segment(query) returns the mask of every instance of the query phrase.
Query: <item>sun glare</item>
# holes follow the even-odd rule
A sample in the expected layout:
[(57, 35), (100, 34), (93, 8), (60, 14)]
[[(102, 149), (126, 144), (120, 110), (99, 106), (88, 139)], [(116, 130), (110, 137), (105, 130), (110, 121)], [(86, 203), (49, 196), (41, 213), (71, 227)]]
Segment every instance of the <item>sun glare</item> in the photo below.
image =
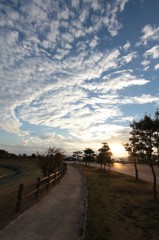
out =
[(126, 152), (124, 146), (121, 144), (110, 144), (110, 148), (113, 154), (113, 156), (118, 157), (122, 157), (126, 156)]

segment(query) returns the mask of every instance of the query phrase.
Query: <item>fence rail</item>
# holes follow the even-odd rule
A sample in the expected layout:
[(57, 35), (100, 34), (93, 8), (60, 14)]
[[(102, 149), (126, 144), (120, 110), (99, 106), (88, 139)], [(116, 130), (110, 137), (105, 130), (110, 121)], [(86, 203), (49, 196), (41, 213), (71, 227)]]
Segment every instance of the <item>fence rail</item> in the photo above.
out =
[(29, 184), (22, 184), (24, 183), (19, 184), (18, 191), (17, 190), (8, 192), (1, 195), (0, 194), (0, 199), (4, 201), (8, 199), (10, 196), (12, 199), (12, 204), (15, 204), (15, 211), (16, 213), (20, 212), (22, 203), (24, 199), (29, 198), (27, 197), (33, 196), (34, 199), (38, 200), (40, 192), (49, 190), (51, 183), (53, 185), (57, 184), (60, 179), (66, 174), (67, 170), (67, 165), (65, 162), (61, 168), (61, 169), (55, 172), (50, 175), (43, 178), (37, 178), (37, 181), (33, 182)]

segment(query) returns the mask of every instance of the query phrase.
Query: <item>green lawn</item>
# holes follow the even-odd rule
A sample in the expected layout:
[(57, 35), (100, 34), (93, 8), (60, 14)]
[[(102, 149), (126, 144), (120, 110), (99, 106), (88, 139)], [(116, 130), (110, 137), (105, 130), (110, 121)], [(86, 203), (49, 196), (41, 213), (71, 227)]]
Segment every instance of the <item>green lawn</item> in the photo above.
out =
[(109, 177), (108, 173), (102, 174), (99, 169), (88, 167), (82, 166), (78, 166), (86, 177), (87, 184), (88, 190), (88, 207), (85, 240), (120, 240), (118, 239), (126, 240), (131, 239), (135, 240), (139, 239), (146, 240), (157, 240), (159, 235), (159, 201), (154, 201), (153, 199), (152, 188), (151, 184), (141, 181), (136, 182), (134, 178), (115, 172), (111, 172), (111, 175)]

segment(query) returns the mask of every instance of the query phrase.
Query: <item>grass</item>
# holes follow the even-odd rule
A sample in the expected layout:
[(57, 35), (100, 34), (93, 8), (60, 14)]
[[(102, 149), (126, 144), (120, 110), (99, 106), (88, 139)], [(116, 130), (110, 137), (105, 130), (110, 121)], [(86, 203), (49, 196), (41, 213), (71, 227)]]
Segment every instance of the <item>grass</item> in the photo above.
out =
[[(6, 181), (6, 183), (2, 184), (0, 184), (0, 194), (10, 191), (14, 189), (17, 189), (19, 184), (22, 183), (27, 184), (31, 182), (36, 180), (38, 178), (36, 177), (42, 176), (40, 168), (39, 168), (36, 160), (34, 159), (0, 159), (0, 164), (13, 164), (22, 167), (23, 171), (22, 174), (19, 175), (10, 181)], [(7, 172), (7, 169), (6, 170)], [(9, 172), (9, 169), (8, 170)]]
[[(0, 182), (0, 230), (4, 228), (8, 223), (14, 219), (20, 214), (30, 207), (31, 206), (36, 202), (32, 195), (24, 201), (22, 203), (22, 211), (16, 215), (15, 210), (17, 193), (19, 184), (23, 182), (24, 186), (31, 183), (35, 183), (37, 178), (42, 176), (40, 168), (38, 168), (37, 162), (33, 159), (0, 159), (0, 164), (13, 164), (19, 166), (21, 166), (23, 170), (21, 174), (10, 180), (5, 182)], [(7, 196), (3, 197), (5, 193), (16, 191)], [(4, 174), (3, 170), (5, 169), (1, 169), (1, 170)], [(8, 172), (9, 174), (9, 169)]]
[(86, 177), (88, 192), (88, 207), (85, 240), (116, 240), (120, 239), (125, 240), (131, 239), (135, 240), (139, 239), (148, 240), (157, 240), (159, 235), (159, 201), (153, 200), (152, 189), (152, 185), (141, 180), (137, 182), (134, 178), (129, 176), (114, 172), (113, 171), (109, 177), (108, 173), (102, 175), (99, 169), (88, 167), (83, 166), (79, 166), (79, 167)]
[(0, 176), (8, 175), (14, 172), (13, 171), (13, 170), (1, 167), (0, 168)]

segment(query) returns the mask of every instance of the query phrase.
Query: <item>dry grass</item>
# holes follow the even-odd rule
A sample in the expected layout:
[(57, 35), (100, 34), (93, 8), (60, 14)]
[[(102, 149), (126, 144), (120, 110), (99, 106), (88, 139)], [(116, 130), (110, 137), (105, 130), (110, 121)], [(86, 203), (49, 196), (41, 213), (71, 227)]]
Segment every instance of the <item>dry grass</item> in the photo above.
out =
[[(16, 218), (16, 217), (27, 209), (35, 203), (35, 197), (31, 196), (30, 199), (28, 197), (24, 202), (23, 200), (22, 205), (21, 212), (18, 214), (15, 213), (16, 206), (17, 190), (18, 192), (19, 183), (23, 183), (25, 185), (24, 186), (30, 183), (35, 183), (37, 178), (38, 177), (42, 176), (41, 171), (38, 167), (37, 162), (33, 159), (0, 159), (0, 163), (7, 164), (13, 164), (22, 167), (23, 171), (21, 174), (12, 179), (8, 180), (5, 181), (7, 182), (0, 182), (0, 230), (4, 228), (11, 221)], [(11, 193), (9, 194), (6, 197), (6, 193)]]
[(10, 169), (4, 168), (0, 166), (0, 177), (6, 175), (8, 175), (14, 172), (14, 171)]
[(86, 230), (86, 235), (85, 240), (120, 240), (118, 239), (126, 240), (130, 239), (137, 240), (158, 240), (159, 238), (159, 201), (154, 201), (152, 193), (152, 186), (144, 181), (140, 181), (136, 182), (134, 178), (118, 173), (112, 172), (110, 176), (107, 173), (102, 175), (99, 169), (91, 168), (80, 166), (81, 169), (86, 177), (88, 189), (88, 208)]

